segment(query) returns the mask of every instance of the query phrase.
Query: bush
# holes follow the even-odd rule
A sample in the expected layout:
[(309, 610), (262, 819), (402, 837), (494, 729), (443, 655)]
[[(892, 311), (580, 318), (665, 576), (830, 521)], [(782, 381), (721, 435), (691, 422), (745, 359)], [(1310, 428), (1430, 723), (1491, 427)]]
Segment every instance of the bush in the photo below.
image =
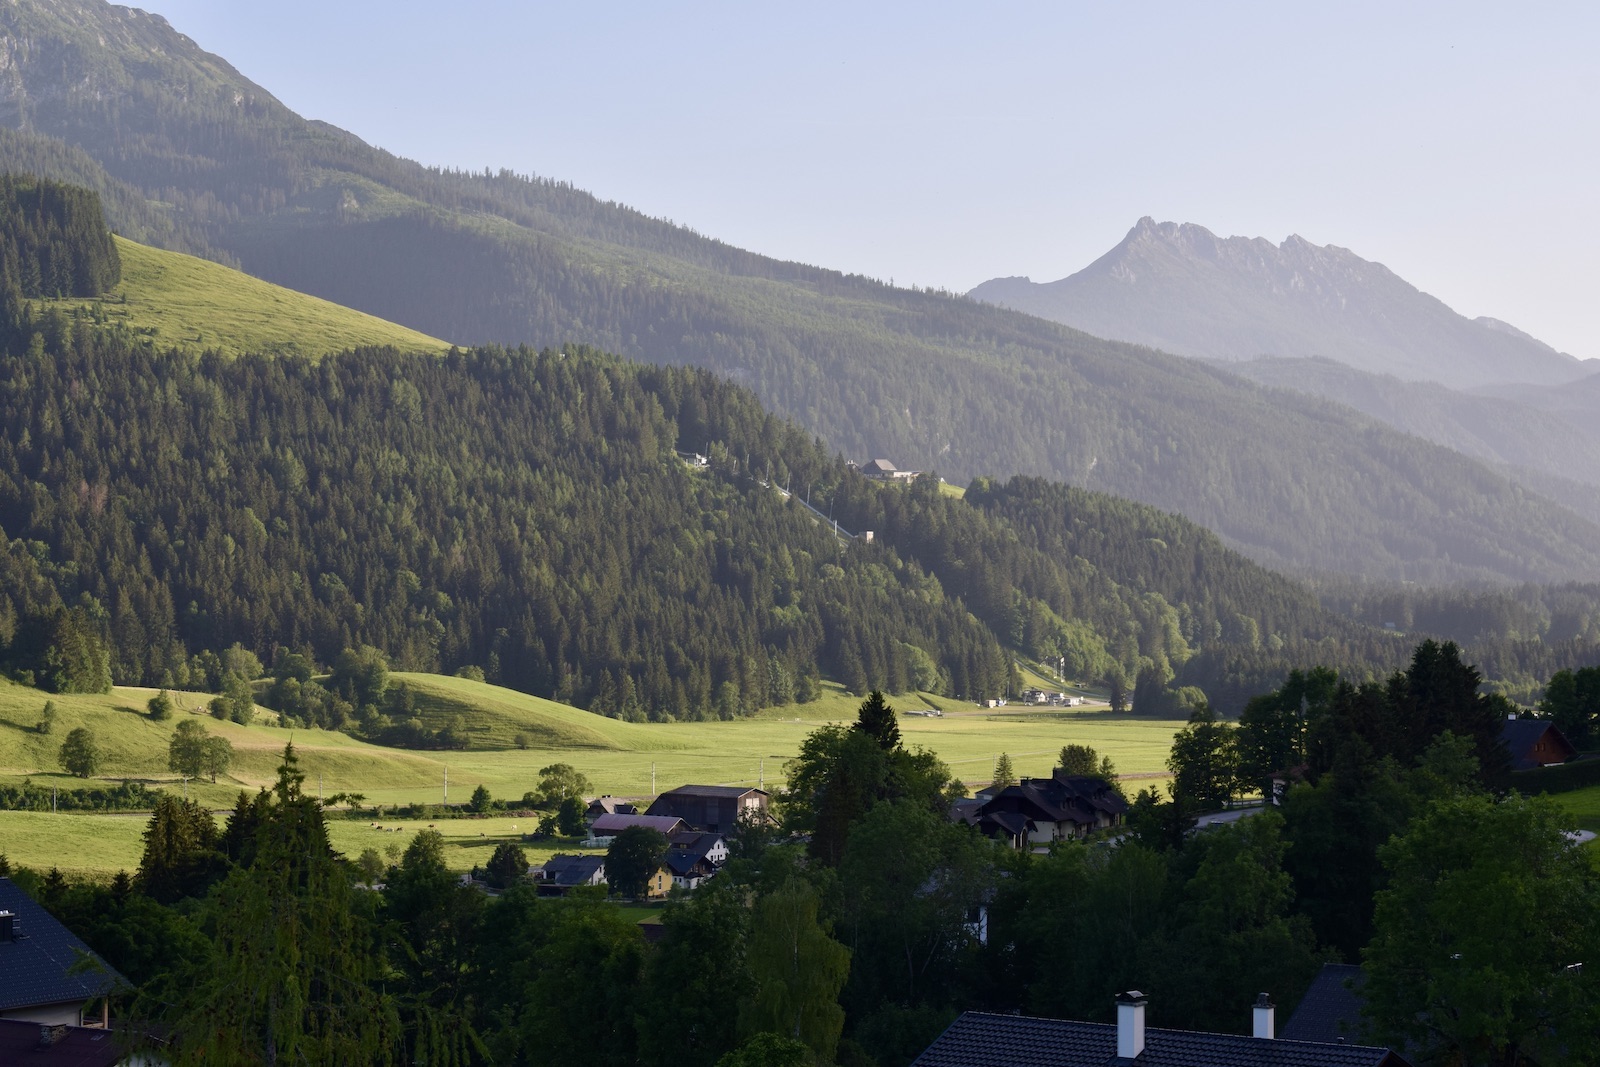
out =
[(152, 808), (160, 792), (151, 790), (138, 782), (124, 782), (116, 786), (96, 786), (79, 789), (54, 789), (36, 785), (29, 779), (18, 785), (0, 785), (0, 810), (41, 811), (59, 810), (64, 811), (146, 811)]
[(167, 690), (163, 689), (156, 696), (151, 698), (147, 705), (148, 714), (151, 719), (157, 721), (166, 721), (172, 717), (174, 710), (174, 703)]

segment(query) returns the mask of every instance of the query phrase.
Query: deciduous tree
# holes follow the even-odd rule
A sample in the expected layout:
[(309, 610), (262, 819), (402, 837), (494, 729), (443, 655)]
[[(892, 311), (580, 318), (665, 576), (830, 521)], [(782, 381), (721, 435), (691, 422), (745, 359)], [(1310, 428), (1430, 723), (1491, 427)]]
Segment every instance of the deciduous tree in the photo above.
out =
[(1569, 818), (1548, 798), (1494, 800), (1480, 795), (1445, 799), (1413, 820), (1408, 829), (1379, 850), (1390, 882), (1377, 896), (1374, 939), (1365, 952), (1367, 1013), (1381, 1038), (1423, 1050), (1432, 1060), (1475, 1065), (1571, 1062), (1600, 1024), (1600, 980), (1586, 962), (1600, 957), (1600, 883), (1587, 857), (1563, 836)]
[(68, 733), (59, 751), (59, 759), (61, 767), (70, 774), (82, 778), (89, 778), (94, 776), (98, 769), (100, 758), (100, 753), (94, 734), (86, 727), (79, 726)]

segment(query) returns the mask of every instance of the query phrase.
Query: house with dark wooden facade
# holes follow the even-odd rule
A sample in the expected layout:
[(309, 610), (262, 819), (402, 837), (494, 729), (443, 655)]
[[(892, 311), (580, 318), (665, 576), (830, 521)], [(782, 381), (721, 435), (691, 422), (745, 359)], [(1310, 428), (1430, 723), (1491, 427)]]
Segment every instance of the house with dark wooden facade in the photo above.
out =
[(1565, 763), (1577, 755), (1577, 750), (1553, 722), (1545, 719), (1518, 719), (1507, 719), (1502, 725), (1501, 740), (1510, 755), (1512, 770), (1525, 770)]
[(766, 821), (769, 795), (762, 789), (733, 786), (686, 785), (660, 794), (647, 810), (647, 815), (674, 817), (682, 820), (689, 828), (714, 834), (729, 835), (745, 822), (761, 823)]

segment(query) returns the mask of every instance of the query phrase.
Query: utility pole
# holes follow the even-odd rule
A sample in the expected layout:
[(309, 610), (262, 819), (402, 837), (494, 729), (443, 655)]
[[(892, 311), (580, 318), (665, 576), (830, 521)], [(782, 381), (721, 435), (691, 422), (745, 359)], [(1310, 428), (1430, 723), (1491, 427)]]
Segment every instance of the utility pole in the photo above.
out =
[(448, 806), (448, 768), (447, 764), (444, 768), (443, 789), (443, 803)]
[(764, 788), (764, 756), (760, 761), (758, 773), (758, 788)]
[(318, 779), (318, 793), (319, 805), (323, 798), (323, 776), (321, 772), (319, 772)]
[(650, 791), (653, 798), (656, 794), (656, 764), (652, 761), (651, 770), (651, 787)]

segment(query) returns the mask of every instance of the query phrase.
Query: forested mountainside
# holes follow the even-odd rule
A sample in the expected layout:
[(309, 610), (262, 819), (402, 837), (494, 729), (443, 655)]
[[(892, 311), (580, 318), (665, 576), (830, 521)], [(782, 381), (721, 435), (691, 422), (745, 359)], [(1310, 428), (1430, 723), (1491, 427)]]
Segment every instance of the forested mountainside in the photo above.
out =
[(1337, 246), (1317, 246), (1296, 235), (1277, 245), (1261, 238), (1219, 237), (1197, 224), (1158, 223), (1146, 216), (1112, 250), (1082, 270), (1054, 282), (1036, 284), (1025, 278), (995, 278), (971, 290), (974, 298), (1022, 310), (1101, 336), (1157, 347), (1170, 352), (1221, 360), (1325, 357), (1368, 372), (1465, 388), (1512, 382), (1559, 384), (1599, 370), (1600, 365), (1578, 361), (1495, 319), (1469, 320), (1379, 265)]
[(1400, 430), (1502, 467), (1515, 479), (1592, 518), (1599, 517), (1591, 501), (1596, 495), (1543, 479), (1564, 479), (1600, 487), (1600, 375), (1556, 387), (1497, 388), (1480, 393), (1454, 390), (1435, 383), (1403, 381), (1391, 376), (1368, 373), (1329, 359), (1262, 358), (1218, 364), (1261, 384), (1320, 396), (1359, 411)]
[[(1322, 639), (1323, 661), (1387, 664), (1392, 642), (1324, 613), (1307, 596), (1186, 523), (1143, 506), (1076, 492), (1055, 520), (1093, 526), (1076, 544), (1028, 544), (1008, 519), (942, 494), (930, 477), (913, 486), (873, 485), (793, 425), (765, 413), (750, 392), (701, 370), (639, 367), (588, 351), (479, 350), (440, 358), (375, 349), (321, 359), (193, 358), (50, 315), (10, 339), (0, 372), (0, 521), (9, 540), (0, 629), (14, 648), (33, 648), (63, 610), (109, 646), (112, 675), (122, 683), (183, 684), (194, 655), (240, 642), (270, 662), (280, 646), (328, 663), (345, 647), (380, 646), (399, 668), (446, 671), (477, 664), (500, 683), (629, 718), (737, 714), (802, 695), (820, 671), (849, 685), (981, 697), (1009, 689), (1010, 651), (1068, 661), (1073, 675), (1128, 684), (1208, 684), (1183, 666), (1199, 652), (1270, 651), (1269, 685), (1288, 663), (1279, 651)], [(748, 471), (799, 486), (843, 522), (875, 523), (873, 540), (849, 541)], [(1152, 535), (1165, 533), (1182, 563), (1166, 573)], [(673, 452), (678, 445), (710, 455), (709, 468), (696, 472)]]
[(101, 191), (114, 226), (146, 241), (238, 262), (253, 273), (460, 342), (588, 343), (644, 362), (706, 365), (752, 388), (766, 405), (855, 457), (887, 456), (902, 467), (934, 469), (959, 482), (976, 475), (1033, 474), (1122, 495), (1187, 515), (1271, 566), (1436, 581), (1469, 578), (1560, 580), (1600, 577), (1600, 528), (1471, 460), (1394, 432), (1317, 399), (1261, 389), (1195, 362), (1094, 339), (1028, 316), (943, 294), (914, 291), (748, 253), (549, 180), (431, 170), (368, 146), (352, 135), (299, 117), (156, 17), (90, 0), (21, 0), (0, 10), (0, 125), (0, 165), (81, 181)]

